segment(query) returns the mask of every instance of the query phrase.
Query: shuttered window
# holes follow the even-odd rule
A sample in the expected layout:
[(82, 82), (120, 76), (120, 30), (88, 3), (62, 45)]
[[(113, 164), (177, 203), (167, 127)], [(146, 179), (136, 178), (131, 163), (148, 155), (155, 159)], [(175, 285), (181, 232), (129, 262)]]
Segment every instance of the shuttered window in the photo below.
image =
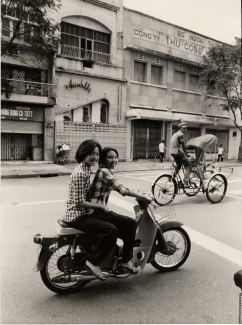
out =
[(183, 72), (174, 71), (174, 88), (181, 89), (185, 90), (185, 73)]
[(145, 63), (137, 62), (135, 60), (134, 65), (134, 80), (140, 82), (145, 82), (145, 75), (146, 65)]
[(154, 84), (158, 85), (162, 85), (163, 81), (163, 71), (162, 67), (153, 65), (151, 67), (151, 83)]

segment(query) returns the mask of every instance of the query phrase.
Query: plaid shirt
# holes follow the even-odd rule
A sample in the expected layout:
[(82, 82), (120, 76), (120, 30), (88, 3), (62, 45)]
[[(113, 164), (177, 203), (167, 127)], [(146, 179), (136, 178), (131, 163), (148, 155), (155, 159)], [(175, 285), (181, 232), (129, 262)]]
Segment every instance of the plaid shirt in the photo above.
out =
[(87, 209), (82, 207), (77, 207), (75, 204), (80, 203), (84, 200), (87, 200), (87, 193), (90, 187), (90, 176), (92, 173), (91, 169), (86, 164), (82, 162), (75, 168), (70, 177), (68, 184), (68, 188), (65, 205), (63, 216), (63, 220), (68, 222), (72, 222), (76, 220), (83, 215), (87, 213)]
[(107, 205), (108, 199), (112, 190), (119, 192), (119, 193), (124, 196), (130, 191), (121, 184), (119, 184), (116, 178), (114, 178), (113, 174), (110, 169), (104, 168), (99, 168), (96, 174), (92, 183), (89, 191), (88, 196), (89, 201), (93, 202), (94, 203), (100, 203), (104, 205)]

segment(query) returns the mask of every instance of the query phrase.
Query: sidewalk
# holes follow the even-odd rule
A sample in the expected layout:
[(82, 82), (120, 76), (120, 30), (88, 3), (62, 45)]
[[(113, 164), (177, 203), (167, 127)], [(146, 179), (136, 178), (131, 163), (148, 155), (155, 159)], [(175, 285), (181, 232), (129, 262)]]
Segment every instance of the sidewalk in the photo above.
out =
[[(72, 163), (64, 165), (58, 165), (52, 162), (46, 162), (21, 161), (17, 162), (2, 162), (1, 167), (1, 178), (4, 179), (22, 178), (41, 177), (51, 177), (69, 175), (71, 174), (73, 170), (77, 165), (77, 163)], [(171, 161), (165, 161), (161, 164), (159, 160), (151, 159), (139, 159), (139, 160), (128, 162), (119, 162), (117, 166), (114, 171), (115, 173), (122, 172), (140, 171), (161, 170), (169, 170), (171, 165)], [(230, 161), (219, 162), (217, 166), (227, 167), (231, 167), (242, 166), (242, 163), (239, 163), (233, 160), (228, 160)], [(96, 171), (96, 167), (91, 169), (95, 172)]]

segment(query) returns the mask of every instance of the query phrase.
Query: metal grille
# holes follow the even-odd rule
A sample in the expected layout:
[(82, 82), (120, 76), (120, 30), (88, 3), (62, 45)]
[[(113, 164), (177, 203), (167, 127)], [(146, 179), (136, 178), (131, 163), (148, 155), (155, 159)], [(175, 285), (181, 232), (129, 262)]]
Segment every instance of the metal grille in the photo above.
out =
[(1, 160), (10, 160), (11, 158), (11, 143), (10, 134), (1, 133)]
[(1, 140), (1, 160), (25, 160), (27, 157), (31, 158), (30, 145), (31, 147), (31, 135), (29, 134), (8, 134), (2, 133)]

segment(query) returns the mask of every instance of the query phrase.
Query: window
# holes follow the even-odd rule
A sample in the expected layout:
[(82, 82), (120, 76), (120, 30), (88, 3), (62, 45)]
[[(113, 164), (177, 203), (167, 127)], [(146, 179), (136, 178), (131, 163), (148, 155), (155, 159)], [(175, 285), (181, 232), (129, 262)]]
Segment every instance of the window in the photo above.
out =
[(146, 65), (145, 63), (137, 62), (135, 60), (134, 65), (134, 80), (140, 82), (145, 82), (145, 71)]
[(100, 112), (100, 123), (108, 123), (107, 118), (107, 106), (106, 104), (102, 104)]
[(110, 34), (94, 30), (64, 22), (61, 22), (61, 32), (62, 54), (69, 56), (81, 58), (85, 60), (93, 60), (95, 61), (109, 63), (110, 59)]
[(20, 28), (21, 24), (20, 26), (19, 21), (15, 21), (14, 19), (13, 24), (13, 31), (15, 34), (17, 39), (20, 39), (21, 30)]
[(10, 37), (10, 20), (5, 18), (2, 18), (2, 35), (5, 36)]
[(88, 107), (83, 107), (83, 122), (89, 122), (89, 111)]
[(151, 83), (154, 84), (158, 85), (162, 85), (163, 79), (163, 74), (162, 76), (163, 71), (162, 67), (153, 65), (151, 67)]
[(189, 77), (189, 90), (192, 91), (196, 92), (199, 91), (199, 77), (196, 75), (194, 75), (190, 74)]
[(185, 74), (186, 73), (182, 72), (175, 71), (174, 74), (174, 88), (181, 89), (185, 90)]

